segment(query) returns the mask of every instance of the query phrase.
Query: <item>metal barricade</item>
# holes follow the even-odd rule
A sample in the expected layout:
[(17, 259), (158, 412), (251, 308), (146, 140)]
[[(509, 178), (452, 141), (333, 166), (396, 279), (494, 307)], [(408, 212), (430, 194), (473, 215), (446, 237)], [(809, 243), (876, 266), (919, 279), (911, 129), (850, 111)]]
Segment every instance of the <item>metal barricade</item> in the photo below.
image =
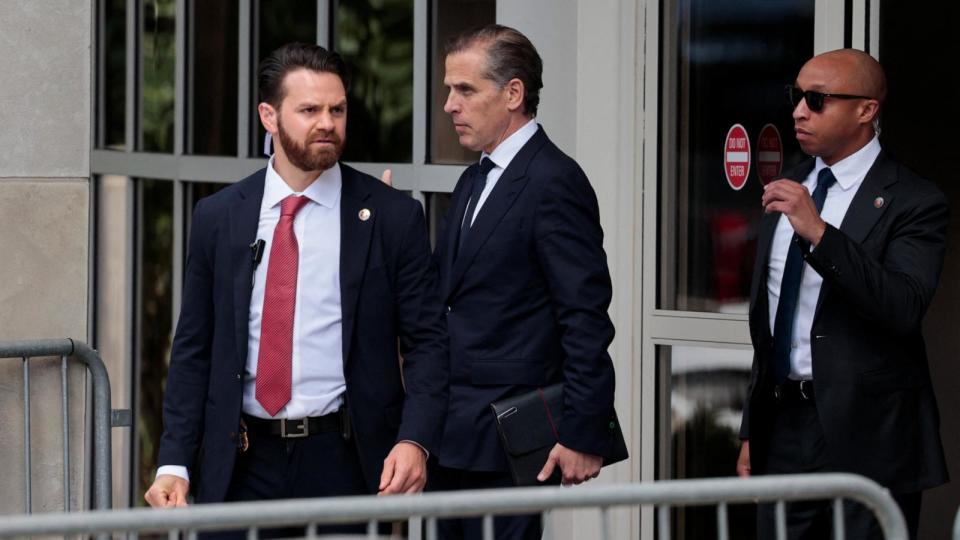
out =
[[(367, 523), (367, 538), (377, 538), (378, 523), (405, 520), (412, 517), (426, 518), (426, 539), (436, 540), (437, 518), (482, 516), (485, 540), (493, 540), (493, 515), (537, 513), (566, 508), (597, 508), (601, 514), (599, 538), (610, 539), (612, 507), (655, 505), (659, 516), (659, 540), (671, 538), (669, 511), (674, 506), (717, 505), (717, 523), (725, 524), (727, 505), (775, 501), (777, 506), (778, 538), (785, 538), (785, 502), (801, 500), (834, 500), (834, 509), (841, 509), (843, 499), (862, 503), (875, 514), (887, 540), (907, 540), (904, 518), (891, 495), (875, 483), (862, 477), (848, 474), (820, 474), (763, 477), (746, 479), (728, 478), (611, 485), (591, 485), (572, 488), (547, 487), (428, 493), (420, 496), (347, 497), (204, 505), (172, 510), (143, 509), (51, 515), (18, 516), (0, 520), (0, 537), (121, 533), (167, 533), (171, 539), (180, 532), (193, 539), (199, 530), (247, 529), (247, 538), (256, 540), (260, 529), (283, 526), (305, 526), (307, 538), (315, 538), (318, 524)], [(835, 512), (835, 538), (844, 539), (842, 512)], [(722, 526), (718, 537), (725, 540), (730, 533)]]
[(99, 509), (111, 509), (111, 404), (109, 378), (105, 367), (98, 353), (85, 344), (71, 339), (15, 341), (0, 342), (0, 359), (20, 359), (23, 364), (23, 402), (25, 466), (25, 513), (30, 514), (32, 510), (31, 444), (30, 375), (30, 359), (37, 357), (61, 357), (61, 390), (63, 426), (63, 465), (64, 509), (70, 511), (70, 435), (69, 416), (70, 408), (68, 386), (68, 360), (73, 359), (81, 361), (86, 367), (91, 379), (93, 410), (92, 424), (93, 428), (93, 507)]
[(959, 509), (957, 515), (955, 519), (953, 531), (953, 540), (960, 540), (960, 511)]

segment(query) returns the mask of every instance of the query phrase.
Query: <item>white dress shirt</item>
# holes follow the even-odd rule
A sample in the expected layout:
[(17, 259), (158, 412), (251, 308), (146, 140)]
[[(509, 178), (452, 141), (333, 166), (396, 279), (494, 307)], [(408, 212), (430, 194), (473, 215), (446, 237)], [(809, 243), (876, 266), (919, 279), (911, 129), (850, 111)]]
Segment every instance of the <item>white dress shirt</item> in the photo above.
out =
[[(838, 181), (828, 190), (820, 218), (830, 225), (839, 228), (852, 201), (866, 174), (880, 153), (880, 144), (875, 136), (869, 143), (853, 154), (829, 167)], [(800, 380), (813, 378), (810, 346), (812, 323), (823, 279), (810, 265), (805, 263), (803, 268), (801, 285), (794, 324), (790, 358), (790, 378)], [(770, 329), (774, 328), (784, 268), (788, 251), (794, 231), (787, 217), (781, 214), (773, 237), (768, 265), (767, 284)], [(818, 174), (827, 165), (817, 156), (814, 168), (802, 183), (811, 194), (816, 188)]]
[[(255, 269), (248, 327), (248, 348), (243, 391), (243, 413), (262, 418), (298, 418), (318, 416), (337, 411), (341, 405), (346, 386), (343, 370), (342, 321), (339, 266), (340, 258), (340, 203), (342, 180), (339, 164), (325, 171), (301, 193), (295, 193), (276, 172), (271, 158), (267, 170), (256, 238), (266, 241), (262, 259)], [(280, 202), (289, 195), (302, 195), (312, 200), (295, 215), (294, 227), (299, 249), (298, 282), (296, 296), (293, 335), (291, 400), (273, 417), (266, 412), (255, 397), (255, 389), (265, 285), (274, 230), (280, 218)], [(189, 480), (187, 468), (176, 464), (158, 467), (157, 474), (173, 474)]]
[(523, 126), (498, 145), (491, 154), (482, 153), (481, 159), (488, 158), (494, 163), (494, 167), (488, 172), (485, 186), (476, 205), (471, 221), (471, 226), (482, 206), (489, 196), (505, 169), (520, 150), (533, 136), (537, 132), (538, 126), (535, 119), (531, 119)]

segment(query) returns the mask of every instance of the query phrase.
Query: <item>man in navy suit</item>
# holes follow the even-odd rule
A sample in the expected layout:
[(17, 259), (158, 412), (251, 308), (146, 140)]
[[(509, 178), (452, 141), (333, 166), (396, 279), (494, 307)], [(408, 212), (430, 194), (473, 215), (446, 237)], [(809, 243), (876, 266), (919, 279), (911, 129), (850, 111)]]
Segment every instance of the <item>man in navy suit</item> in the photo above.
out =
[[(803, 65), (790, 91), (797, 141), (811, 158), (764, 188), (762, 200), (766, 213), (760, 227), (749, 320), (754, 352), (752, 376), (740, 432), (743, 441), (737, 468), (739, 476), (836, 471), (862, 474), (889, 489), (903, 512), (912, 538), (916, 538), (923, 490), (945, 483), (948, 478), (939, 432), (939, 415), (931, 384), (921, 324), (936, 289), (943, 261), (948, 214), (947, 200), (936, 186), (905, 168), (882, 149), (875, 126), (886, 95), (886, 80), (881, 64), (864, 52), (847, 49), (820, 54)], [(832, 503), (819, 501), (787, 505), (787, 536), (792, 539), (830, 537)], [(844, 513), (847, 539), (883, 538), (878, 523), (864, 507), (847, 503)], [(776, 529), (772, 504), (759, 508), (759, 537), (774, 538)]]
[(340, 56), (315, 45), (289, 44), (275, 51), (261, 64), (259, 116), (277, 145), (267, 167), (198, 203), (193, 216), (181, 311), (172, 351), (164, 405), (164, 432), (160, 447), (158, 476), (144, 498), (153, 506), (185, 506), (189, 484), (195, 481), (197, 503), (372, 493), (411, 493), (425, 486), (427, 455), (438, 448), (447, 401), (448, 357), (440, 304), (436, 300), (436, 282), (421, 204), (338, 161), (344, 144), (347, 109), (345, 65)]
[[(529, 40), (513, 28), (494, 25), (456, 37), (447, 48), (444, 84), (450, 91), (444, 109), (451, 115), (461, 145), (482, 153), (482, 160), (466, 169), (453, 192), (452, 206), (440, 226), (434, 256), (441, 277), (440, 289), (446, 312), (451, 364), (450, 401), (442, 438), (431, 474), (430, 489), (465, 489), (513, 486), (489, 405), (494, 401), (558, 382), (564, 382), (564, 414), (557, 427), (559, 438), (540, 474), (543, 482), (559, 467), (564, 484), (580, 483), (598, 475), (610, 437), (609, 427), (614, 395), (614, 369), (607, 350), (615, 332), (607, 311), (612, 295), (596, 195), (578, 164), (556, 147), (534, 120), (540, 98), (542, 60)], [(541, 529), (538, 515), (495, 519), (496, 538), (539, 538)], [(480, 538), (479, 520), (446, 520), (440, 524), (444, 538)]]

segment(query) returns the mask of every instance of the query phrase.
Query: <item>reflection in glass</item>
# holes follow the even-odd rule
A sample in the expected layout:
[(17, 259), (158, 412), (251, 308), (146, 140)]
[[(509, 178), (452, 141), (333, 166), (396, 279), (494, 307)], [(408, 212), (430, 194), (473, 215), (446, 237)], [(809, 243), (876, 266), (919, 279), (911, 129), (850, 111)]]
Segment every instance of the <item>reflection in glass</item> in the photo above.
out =
[(255, 31), (257, 47), (255, 60), (251, 74), (251, 94), (252, 98), (251, 111), (251, 134), (255, 134), (250, 146), (250, 157), (263, 157), (263, 144), (265, 133), (256, 111), (257, 105), (260, 101), (257, 86), (257, 75), (259, 67), (259, 61), (284, 44), (291, 42), (317, 43), (317, 3), (298, 0), (254, 0), (256, 27)]
[(100, 116), (101, 123), (98, 127), (103, 148), (121, 150), (125, 149), (126, 89), (126, 0), (104, 0), (102, 5), (104, 26), (100, 28), (100, 45), (102, 49), (99, 57), (103, 64), (99, 68), (102, 74), (100, 81), (98, 105), (102, 108)]
[(385, 162), (410, 162), (412, 157), (413, 67), (413, 0), (340, 0), (336, 4), (334, 48), (344, 57), (350, 69), (352, 82), (348, 98), (347, 144), (343, 158), (348, 161)]
[(435, 247), (438, 230), (442, 220), (448, 212), (452, 204), (452, 194), (443, 192), (426, 193), (426, 213), (428, 229), (431, 247)]
[[(136, 420), (138, 452), (138, 485), (133, 486), (133, 493), (142, 493), (152, 483), (157, 463), (157, 452), (162, 430), (162, 402), (172, 341), (172, 289), (173, 199), (173, 183), (168, 181), (141, 179), (137, 180), (139, 225), (136, 250), (140, 277), (137, 311), (139, 328), (136, 367), (139, 384), (136, 391)], [(142, 497), (135, 497), (139, 506), (144, 504)]]
[(142, 77), (141, 103), (142, 113), (142, 151), (172, 153), (174, 138), (173, 127), (174, 123), (175, 39), (175, 11), (176, 5), (174, 0), (142, 0), (142, 59), (141, 63)]
[[(733, 476), (740, 446), (739, 428), (749, 380), (752, 357), (752, 350), (685, 346), (659, 346), (657, 350), (657, 387), (658, 479), (680, 479)], [(716, 511), (714, 507), (688, 507), (673, 510), (671, 528), (677, 540), (708, 538), (716, 538)], [(754, 506), (730, 506), (728, 519), (732, 538), (752, 538), (755, 526)]]
[(189, 107), (188, 115), (190, 122), (187, 132), (186, 153), (212, 155), (236, 155), (237, 133), (238, 36), (238, 6), (236, 0), (204, 0), (191, 3), (191, 53)]
[(430, 87), (429, 148), (428, 162), (442, 164), (466, 164), (478, 161), (480, 154), (464, 148), (460, 145), (449, 115), (443, 111), (448, 92), (443, 84), (445, 56), (443, 52), (448, 41), (461, 32), (494, 23), (496, 18), (496, 2), (492, 0), (432, 0), (431, 45), (430, 59), (431, 63)]
[[(791, 111), (783, 92), (784, 85), (793, 81), (800, 67), (813, 54), (814, 0), (674, 0), (665, 4), (663, 15), (663, 85), (661, 90), (660, 235), (658, 248), (660, 265), (658, 307), (662, 309), (740, 313), (747, 311), (761, 205), (762, 184), (757, 174), (757, 137), (765, 124), (773, 124), (779, 131), (784, 151), (784, 169), (804, 158), (793, 136)], [(741, 190), (732, 189), (725, 178), (723, 145), (729, 129), (737, 123), (744, 125), (750, 143), (752, 168)]]

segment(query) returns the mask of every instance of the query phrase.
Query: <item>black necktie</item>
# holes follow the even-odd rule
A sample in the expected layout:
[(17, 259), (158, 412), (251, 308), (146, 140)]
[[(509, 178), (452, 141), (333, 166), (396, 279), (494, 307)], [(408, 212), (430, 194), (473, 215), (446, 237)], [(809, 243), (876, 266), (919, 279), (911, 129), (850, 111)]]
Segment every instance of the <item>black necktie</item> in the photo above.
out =
[(474, 213), (479, 199), (486, 184), (488, 174), (496, 165), (488, 158), (484, 156), (475, 172), (472, 182), (470, 198), (463, 217), (461, 227), (458, 248), (458, 252), (462, 248), (472, 224)]
[[(777, 384), (784, 383), (790, 371), (790, 359), (793, 337), (793, 328), (801, 285), (804, 262), (798, 235), (794, 234), (791, 240), (784, 268), (781, 284), (779, 301), (776, 313), (773, 332), (774, 344), (774, 377)], [(828, 189), (837, 180), (829, 168), (824, 168), (818, 174), (817, 185), (812, 196), (818, 213), (822, 211)]]

